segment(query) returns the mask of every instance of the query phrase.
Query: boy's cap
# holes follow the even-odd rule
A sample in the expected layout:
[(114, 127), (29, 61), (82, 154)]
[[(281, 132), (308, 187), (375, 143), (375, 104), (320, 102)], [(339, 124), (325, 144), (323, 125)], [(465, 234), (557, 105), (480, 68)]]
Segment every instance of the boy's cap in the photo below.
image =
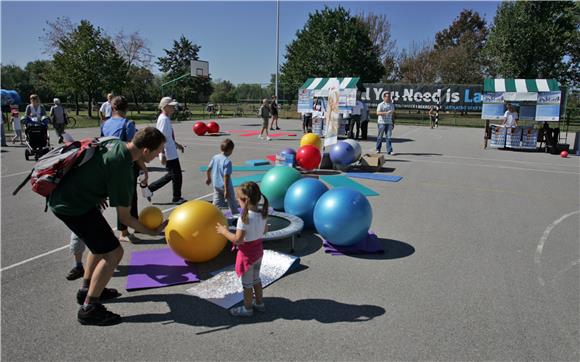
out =
[(178, 102), (170, 97), (163, 97), (160, 102), (159, 105), (159, 109), (162, 110), (163, 110), (163, 108), (169, 105), (173, 106), (177, 106), (178, 104)]

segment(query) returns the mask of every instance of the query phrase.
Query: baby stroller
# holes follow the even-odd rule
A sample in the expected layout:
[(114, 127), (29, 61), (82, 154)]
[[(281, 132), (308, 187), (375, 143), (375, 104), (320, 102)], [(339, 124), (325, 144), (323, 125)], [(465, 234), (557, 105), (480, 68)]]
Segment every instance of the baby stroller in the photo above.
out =
[(39, 122), (35, 118), (25, 117), (23, 121), (25, 128), (25, 136), (26, 140), (25, 159), (28, 160), (32, 155), (36, 161), (45, 154), (49, 152), (51, 148), (48, 129), (48, 125), (50, 121), (49, 117), (44, 116)]

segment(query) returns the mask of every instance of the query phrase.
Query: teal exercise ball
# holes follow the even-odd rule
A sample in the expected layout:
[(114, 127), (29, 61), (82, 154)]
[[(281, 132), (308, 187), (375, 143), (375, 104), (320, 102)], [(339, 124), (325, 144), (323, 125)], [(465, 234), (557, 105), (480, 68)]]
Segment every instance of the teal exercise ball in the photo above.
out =
[(318, 200), (324, 193), (328, 191), (328, 187), (324, 183), (317, 179), (313, 178), (302, 178), (292, 184), (286, 193), (284, 201), (284, 206), (285, 212), (300, 217), (304, 222), (304, 226), (307, 228), (313, 228), (314, 224), (313, 215), (315, 206)]
[(317, 231), (326, 241), (334, 245), (341, 246), (348, 246), (353, 245), (362, 240), (368, 235), (368, 231), (372, 222), (372, 209), (370, 204), (366, 197), (358, 191), (343, 187), (338, 187), (328, 191), (321, 196), (316, 204), (314, 211), (314, 223)]
[(288, 189), (293, 183), (301, 178), (301, 174), (294, 168), (286, 166), (276, 166), (269, 170), (264, 176), (260, 184), (261, 193), (268, 199), (270, 206), (279, 211), (284, 211), (284, 201), (285, 195)]

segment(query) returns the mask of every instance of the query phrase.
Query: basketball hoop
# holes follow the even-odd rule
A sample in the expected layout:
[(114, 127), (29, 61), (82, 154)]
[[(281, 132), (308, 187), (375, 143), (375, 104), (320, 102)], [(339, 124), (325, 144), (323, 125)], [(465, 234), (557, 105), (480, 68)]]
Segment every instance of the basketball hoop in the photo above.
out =
[(208, 78), (209, 76), (209, 62), (207, 61), (192, 60), (191, 63), (191, 76), (196, 77), (204, 78)]

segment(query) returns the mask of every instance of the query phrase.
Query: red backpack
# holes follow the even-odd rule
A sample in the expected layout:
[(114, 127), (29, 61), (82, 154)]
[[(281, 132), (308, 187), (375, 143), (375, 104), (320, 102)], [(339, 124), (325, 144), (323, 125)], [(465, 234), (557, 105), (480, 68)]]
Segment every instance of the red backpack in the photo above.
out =
[(29, 179), (33, 191), (47, 198), (55, 190), (70, 171), (83, 165), (92, 158), (97, 148), (101, 147), (104, 142), (114, 139), (119, 139), (116, 137), (102, 137), (100, 138), (88, 138), (66, 144), (52, 150), (40, 158), (36, 163), (30, 173), (20, 185), (16, 188), (12, 194), (16, 195)]

